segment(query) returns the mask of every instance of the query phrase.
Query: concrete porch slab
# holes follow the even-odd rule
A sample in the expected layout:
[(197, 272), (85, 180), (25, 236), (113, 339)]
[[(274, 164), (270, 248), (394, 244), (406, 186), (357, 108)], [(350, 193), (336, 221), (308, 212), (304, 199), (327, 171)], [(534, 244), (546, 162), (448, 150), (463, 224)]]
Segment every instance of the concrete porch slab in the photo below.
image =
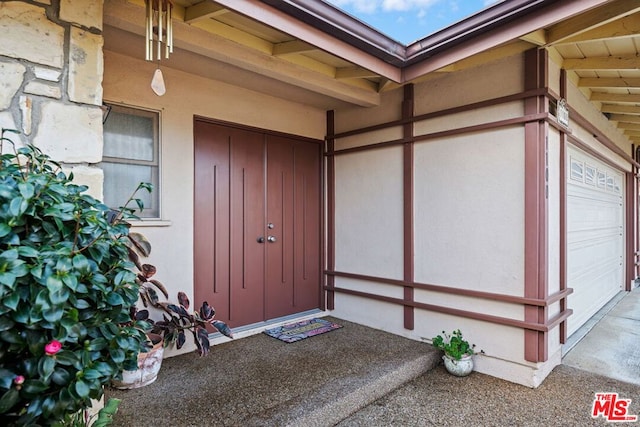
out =
[(311, 426), (332, 425), (435, 367), (440, 361), (440, 355), (429, 344), (414, 341), (338, 319), (326, 318), (344, 326), (343, 328), (291, 344), (287, 344), (263, 334), (256, 335), (215, 346), (206, 358), (191, 354), (165, 359), (156, 382), (138, 390), (119, 390), (107, 388), (105, 398), (116, 397), (122, 399), (114, 424), (118, 426), (198, 426), (202, 425), (283, 426), (288, 425)]

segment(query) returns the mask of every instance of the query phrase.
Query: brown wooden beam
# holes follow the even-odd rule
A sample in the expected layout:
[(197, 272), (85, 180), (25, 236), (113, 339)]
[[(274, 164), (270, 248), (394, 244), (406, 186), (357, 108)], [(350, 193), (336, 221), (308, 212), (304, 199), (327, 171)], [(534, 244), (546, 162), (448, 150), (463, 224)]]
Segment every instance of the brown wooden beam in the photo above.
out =
[[(547, 282), (547, 260), (548, 256), (547, 237), (548, 224), (547, 183), (548, 172), (547, 159), (547, 126), (542, 122), (527, 122), (525, 126), (525, 155), (524, 159), (525, 181), (525, 216), (524, 220), (525, 242), (524, 254), (525, 262), (524, 297), (544, 299), (548, 293)], [(531, 49), (525, 53), (525, 90), (542, 89), (548, 87), (548, 59), (546, 50)], [(545, 362), (548, 358), (548, 345), (546, 333), (535, 331), (525, 330), (524, 351), (526, 360), (532, 362)], [(548, 113), (548, 102), (545, 96), (536, 96), (525, 99), (525, 115)], [(545, 309), (538, 307), (525, 307), (525, 322), (541, 324), (545, 323), (549, 312)]]
[[(335, 268), (335, 157), (331, 155), (327, 157), (327, 246), (326, 250), (327, 256), (327, 268), (331, 270)], [(335, 133), (335, 123), (334, 110), (327, 111), (326, 125), (327, 129), (326, 148), (326, 153), (334, 153), (334, 148), (335, 140), (333, 136)], [(335, 285), (335, 278), (332, 276), (327, 276), (327, 285), (326, 308), (332, 311), (335, 307), (335, 295), (333, 289)]]
[[(559, 264), (559, 288), (561, 292), (567, 289), (567, 206), (566, 202), (567, 192), (567, 174), (566, 167), (567, 145), (567, 135), (564, 130), (560, 130), (559, 153), (559, 200)], [(560, 85), (560, 97), (566, 100), (568, 89), (568, 78), (566, 70), (561, 69), (559, 87)], [(560, 324), (560, 344), (566, 343), (568, 330), (566, 320)], [(563, 312), (568, 309), (567, 299), (565, 298), (560, 301), (560, 311)]]
[(451, 295), (483, 299), (500, 302), (518, 304), (541, 307), (548, 306), (562, 300), (572, 293), (573, 289), (565, 289), (557, 293), (548, 296), (544, 299), (530, 298), (507, 294), (502, 294), (463, 288), (415, 282), (409, 282), (404, 280), (359, 274), (340, 271), (324, 271), (325, 275), (370, 282), (381, 283), (395, 286), (410, 287), (417, 289)]
[(380, 295), (351, 289), (341, 288), (334, 288), (333, 291), (372, 300), (385, 302), (398, 305), (409, 306), (424, 310), (446, 314), (458, 317), (473, 319), (501, 325), (510, 326), (520, 328), (527, 332), (545, 335), (564, 321), (573, 313), (572, 310), (567, 310), (558, 314), (554, 317), (549, 319), (544, 323), (539, 323), (509, 318), (447, 307), (434, 305), (415, 301), (409, 302), (403, 299)]
[[(402, 105), (402, 118), (404, 122), (403, 129), (403, 138), (407, 141), (403, 147), (403, 263), (403, 276), (405, 281), (413, 282), (414, 278), (414, 175), (414, 155), (413, 132), (413, 124), (412, 120), (414, 112), (414, 84), (409, 84), (404, 87), (404, 97)], [(412, 306), (404, 305), (404, 325), (405, 329), (414, 330), (414, 310)], [(410, 302), (414, 301), (414, 291), (413, 287), (405, 286), (403, 291), (404, 295), (404, 300)]]

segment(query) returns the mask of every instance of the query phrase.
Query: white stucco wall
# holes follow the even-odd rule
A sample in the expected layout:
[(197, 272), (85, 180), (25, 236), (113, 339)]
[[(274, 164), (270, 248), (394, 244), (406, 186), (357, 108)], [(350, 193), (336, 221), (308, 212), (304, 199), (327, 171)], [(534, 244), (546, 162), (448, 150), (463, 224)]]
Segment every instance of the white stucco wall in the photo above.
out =
[[(151, 90), (149, 83), (157, 65), (106, 50), (105, 59), (104, 97), (105, 101), (161, 111), (161, 176), (160, 193), (162, 210), (160, 222), (139, 223), (137, 229), (145, 234), (153, 246), (153, 251), (148, 261), (158, 268), (157, 278), (169, 289), (170, 297), (174, 299), (178, 291), (186, 292), (194, 306), (199, 306), (199, 302), (193, 300), (193, 214), (194, 169), (193, 128), (194, 116), (200, 116), (315, 138), (322, 139), (325, 133), (325, 112), (311, 107), (265, 95), (162, 66), (167, 91), (164, 96), (158, 98)], [(194, 348), (185, 346), (183, 350), (189, 351)]]
[[(444, 73), (440, 76), (419, 84), (415, 88), (415, 114), (418, 115), (430, 112), (443, 110), (461, 105), (465, 105), (506, 95), (515, 94), (521, 92), (524, 86), (524, 67), (522, 54), (507, 57), (476, 67), (450, 73)], [(462, 123), (457, 127), (462, 127)]]
[[(452, 294), (415, 289), (414, 298), (417, 302), (524, 321), (523, 305), (455, 295), (455, 289), (467, 289), (523, 297), (524, 290), (524, 127), (518, 124), (418, 141), (414, 146), (414, 274), (416, 282), (443, 286), (453, 289)], [(336, 270), (388, 278), (402, 278), (403, 254), (402, 237), (402, 147), (350, 153), (336, 156)], [(540, 365), (524, 361), (524, 333), (522, 329), (416, 309), (414, 331), (404, 329), (402, 306), (337, 293), (335, 315), (415, 339), (431, 338), (445, 330), (462, 329), (464, 334), (488, 354), (478, 366), (480, 371), (533, 386)], [(515, 55), (478, 68), (443, 75), (414, 85), (415, 115), (437, 111), (517, 93), (523, 90), (523, 56)], [(523, 101), (513, 101), (415, 122), (414, 135), (425, 135), (524, 116)], [(402, 288), (380, 283), (336, 278), (336, 286), (402, 299)], [(337, 140), (335, 148), (346, 148), (399, 138), (402, 129), (395, 127)], [(342, 131), (371, 125), (369, 110), (359, 109), (359, 116), (352, 112), (336, 111), (336, 123), (343, 123)], [(376, 108), (373, 115), (391, 120), (398, 118), (390, 110), (401, 113), (402, 89), (385, 95), (391, 102)]]
[(415, 279), (420, 282), (513, 295), (523, 295), (523, 259), (524, 237), (522, 226), (524, 194), (523, 145), (524, 133), (521, 126), (446, 138), (437, 141), (415, 144)]
[(336, 212), (335, 219), (336, 229), (336, 270), (402, 280), (403, 270), (403, 230), (402, 147), (397, 147), (387, 148), (335, 156), (336, 192), (335, 198)]

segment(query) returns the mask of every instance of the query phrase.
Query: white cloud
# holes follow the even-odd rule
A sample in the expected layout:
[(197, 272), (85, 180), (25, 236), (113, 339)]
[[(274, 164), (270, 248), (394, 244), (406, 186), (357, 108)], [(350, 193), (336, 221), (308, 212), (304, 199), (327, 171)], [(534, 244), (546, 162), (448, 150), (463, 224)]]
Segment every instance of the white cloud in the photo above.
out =
[(331, 3), (339, 7), (349, 6), (358, 12), (374, 14), (380, 8), (384, 11), (407, 11), (427, 8), (443, 0), (327, 0)]
[(383, 10), (388, 11), (406, 11), (416, 9), (426, 8), (438, 2), (440, 0), (382, 0), (382, 6)]
[(372, 14), (376, 12), (379, 5), (379, 1), (365, 0), (329, 0), (329, 2), (341, 8), (345, 6), (351, 6), (355, 11), (370, 14)]

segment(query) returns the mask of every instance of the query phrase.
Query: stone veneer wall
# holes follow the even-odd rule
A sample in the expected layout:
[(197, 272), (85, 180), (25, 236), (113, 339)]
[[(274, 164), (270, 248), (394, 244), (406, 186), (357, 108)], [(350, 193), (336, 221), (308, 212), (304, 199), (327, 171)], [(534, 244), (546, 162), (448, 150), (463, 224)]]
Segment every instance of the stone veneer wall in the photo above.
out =
[(40, 1), (0, 1), (0, 128), (19, 130), (21, 135), (4, 134), (19, 144), (33, 144), (62, 164), (66, 171), (73, 171), (75, 182), (89, 186), (90, 195), (102, 199), (103, 174), (101, 169), (92, 165), (101, 161), (103, 141), (102, 113), (103, 43), (102, 30), (103, 0), (44, 0)]

